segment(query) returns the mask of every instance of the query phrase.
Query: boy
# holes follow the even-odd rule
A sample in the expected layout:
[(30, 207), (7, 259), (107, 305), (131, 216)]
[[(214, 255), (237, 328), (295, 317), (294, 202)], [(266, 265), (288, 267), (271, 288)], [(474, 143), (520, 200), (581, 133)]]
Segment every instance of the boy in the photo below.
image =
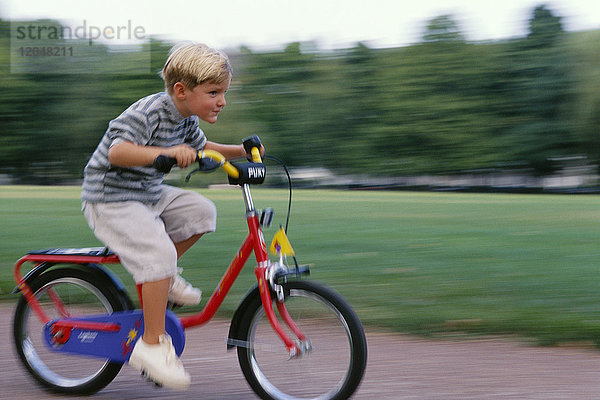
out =
[(159, 154), (176, 158), (179, 168), (185, 168), (194, 162), (200, 148), (216, 150), (228, 158), (246, 157), (246, 153), (242, 145), (225, 145), (207, 141), (199, 125), (199, 118), (213, 125), (226, 103), (225, 98), (232, 76), (232, 71), (227, 55), (201, 44), (186, 44), (172, 49), (161, 73), (167, 91), (142, 98), (109, 123), (109, 127), (85, 168), (82, 195), (84, 215), (98, 239), (117, 254), (138, 285), (142, 284), (144, 335), (137, 342), (132, 352), (129, 363), (163, 386), (175, 388), (188, 388), (190, 377), (175, 353), (169, 337), (165, 333), (165, 310), (168, 299), (178, 304), (199, 304), (200, 292), (178, 275), (177, 259), (205, 233), (215, 231), (216, 210), (212, 202), (197, 194), (161, 184), (164, 176), (150, 166)]

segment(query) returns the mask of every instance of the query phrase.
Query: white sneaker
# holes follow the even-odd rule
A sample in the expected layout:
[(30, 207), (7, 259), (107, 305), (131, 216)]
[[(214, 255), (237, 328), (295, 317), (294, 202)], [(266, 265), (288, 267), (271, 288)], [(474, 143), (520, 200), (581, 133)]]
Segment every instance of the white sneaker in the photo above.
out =
[[(171, 280), (171, 284), (169, 289), (168, 298), (169, 301), (178, 305), (195, 305), (200, 303), (202, 293), (200, 289), (195, 288), (183, 278), (178, 274)], [(182, 270), (180, 268), (179, 272), (180, 274)]]
[(176, 389), (187, 389), (191, 381), (190, 376), (185, 370), (180, 360), (177, 356), (169, 335), (162, 335), (159, 339), (159, 344), (155, 345), (148, 344), (140, 338), (137, 342), (133, 350), (128, 363), (147, 378), (161, 386)]

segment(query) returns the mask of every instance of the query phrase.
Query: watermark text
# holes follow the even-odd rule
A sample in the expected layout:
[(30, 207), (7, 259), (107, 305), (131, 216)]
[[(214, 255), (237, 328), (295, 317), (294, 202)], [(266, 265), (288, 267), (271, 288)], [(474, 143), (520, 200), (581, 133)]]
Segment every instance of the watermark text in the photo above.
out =
[(91, 46), (94, 41), (101, 40), (107, 41), (114, 40), (141, 41), (146, 40), (146, 31), (144, 27), (139, 25), (134, 26), (132, 21), (128, 20), (126, 24), (113, 26), (108, 25), (102, 27), (88, 24), (84, 19), (81, 24), (74, 27), (54, 24), (33, 23), (18, 25), (14, 28), (16, 40), (87, 40)]

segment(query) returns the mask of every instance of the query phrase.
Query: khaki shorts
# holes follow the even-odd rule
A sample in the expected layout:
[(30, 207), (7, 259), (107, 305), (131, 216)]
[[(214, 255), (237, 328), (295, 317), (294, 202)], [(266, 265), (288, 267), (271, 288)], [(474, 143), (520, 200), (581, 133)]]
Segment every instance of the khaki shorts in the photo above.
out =
[(89, 225), (98, 239), (119, 256), (122, 264), (133, 276), (136, 283), (152, 282), (175, 276), (177, 272), (177, 254), (174, 244), (185, 240), (196, 234), (212, 232), (216, 229), (216, 208), (211, 201), (196, 193), (169, 186), (163, 185), (161, 199), (155, 204), (149, 204), (133, 201), (98, 203), (84, 202), (82, 208)]

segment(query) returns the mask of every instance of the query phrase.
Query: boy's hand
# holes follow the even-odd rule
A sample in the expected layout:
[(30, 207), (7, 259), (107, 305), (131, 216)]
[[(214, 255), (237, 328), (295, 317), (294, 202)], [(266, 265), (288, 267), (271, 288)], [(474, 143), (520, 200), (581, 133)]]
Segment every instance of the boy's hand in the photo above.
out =
[(244, 155), (251, 158), (251, 150), (255, 147), (259, 149), (259, 154), (260, 152), (261, 157), (264, 156), (265, 151), (264, 147), (261, 142), (259, 137), (257, 135), (253, 135), (244, 139), (242, 145), (242, 150), (245, 154)]
[(177, 163), (180, 168), (186, 168), (197, 160), (197, 151), (193, 148), (185, 144), (181, 144), (176, 146), (170, 147), (165, 154), (166, 155), (177, 160)]

